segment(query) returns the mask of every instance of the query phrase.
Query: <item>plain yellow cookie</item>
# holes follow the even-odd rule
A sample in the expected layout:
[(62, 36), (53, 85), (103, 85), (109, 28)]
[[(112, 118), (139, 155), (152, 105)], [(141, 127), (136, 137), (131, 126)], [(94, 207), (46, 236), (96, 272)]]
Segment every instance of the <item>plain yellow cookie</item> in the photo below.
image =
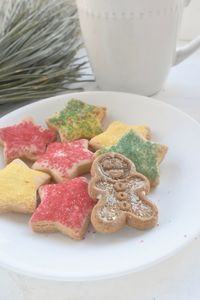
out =
[(6, 212), (10, 212), (31, 213), (36, 209), (37, 203), (37, 190), (41, 185), (49, 182), (50, 178), (48, 174), (30, 169), (24, 162), (18, 159), (15, 159), (3, 169), (0, 170), (0, 213)]

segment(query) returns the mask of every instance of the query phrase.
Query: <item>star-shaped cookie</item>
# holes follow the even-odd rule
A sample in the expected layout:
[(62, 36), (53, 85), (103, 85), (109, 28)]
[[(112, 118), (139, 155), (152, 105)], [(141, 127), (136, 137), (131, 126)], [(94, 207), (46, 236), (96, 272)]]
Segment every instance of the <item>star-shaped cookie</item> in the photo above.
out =
[(36, 160), (39, 156), (45, 152), (47, 144), (48, 144), (56, 139), (56, 134), (55, 130), (47, 128), (42, 128), (41, 126), (37, 125), (30, 119), (26, 119), (17, 124), (3, 128), (0, 128), (0, 144), (3, 144), (4, 148), (4, 155), (6, 163), (12, 162), (11, 161), (16, 158), (19, 158), (31, 160)]
[(114, 145), (110, 147), (106, 147), (101, 149), (96, 152), (96, 156), (109, 152), (116, 152), (121, 154), (130, 159), (135, 165), (137, 172), (142, 174), (148, 178), (152, 187), (157, 185), (159, 182), (159, 165), (163, 159), (167, 151), (168, 147), (165, 145), (160, 144), (150, 141), (146, 140), (137, 134), (132, 130), (131, 130), (126, 134)]
[(65, 143), (55, 142), (50, 144), (47, 149), (46, 153), (41, 156), (33, 165), (32, 168), (38, 170), (44, 171), (52, 175), (52, 176), (56, 182), (61, 182), (65, 179), (69, 179), (83, 174), (89, 172), (93, 160), (94, 154), (88, 150), (88, 140), (84, 139), (80, 139), (82, 140), (77, 140), (70, 143)]
[(83, 177), (78, 177), (71, 180), (63, 182), (63, 183), (47, 185), (42, 186), (39, 190), (39, 194), (41, 198), (41, 203), (32, 216), (30, 222), (33, 230), (37, 232), (52, 232), (59, 231), (69, 236), (74, 239), (82, 239), (87, 229), (88, 224), (90, 220), (91, 211), (95, 204), (95, 201), (90, 198), (88, 192), (88, 185), (87, 180)]
[(67, 104), (65, 108), (51, 117), (47, 119), (47, 123), (49, 127), (57, 130), (60, 136), (61, 142), (68, 142), (79, 139), (83, 138), (90, 139), (98, 134), (102, 133), (101, 123), (106, 113), (106, 108), (94, 106), (75, 99), (71, 99)]
[(0, 213), (6, 212), (10, 212), (31, 213), (35, 210), (37, 203), (37, 189), (43, 184), (48, 183), (50, 179), (49, 175), (42, 172), (33, 170), (28, 167), (23, 161), (18, 159), (14, 160), (3, 169), (0, 170)]
[(104, 132), (92, 138), (89, 143), (92, 149), (97, 150), (103, 147), (109, 147), (117, 143), (119, 139), (131, 129), (146, 139), (150, 139), (150, 128), (146, 126), (138, 125), (129, 125), (122, 122), (117, 121), (113, 121), (109, 126)]

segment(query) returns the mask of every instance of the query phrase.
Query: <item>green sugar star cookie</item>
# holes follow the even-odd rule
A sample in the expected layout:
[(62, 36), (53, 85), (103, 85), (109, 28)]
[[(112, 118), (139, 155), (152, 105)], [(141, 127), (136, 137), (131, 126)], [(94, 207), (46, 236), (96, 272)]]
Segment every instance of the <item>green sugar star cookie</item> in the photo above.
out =
[(127, 134), (123, 135), (121, 139), (114, 145), (110, 147), (106, 147), (101, 149), (96, 152), (96, 156), (109, 152), (116, 152), (121, 154), (125, 156), (131, 160), (135, 164), (137, 172), (141, 173), (146, 176), (149, 180), (152, 186), (156, 186), (159, 182), (159, 165), (163, 159), (167, 151), (168, 147), (165, 145), (158, 144), (151, 141), (145, 139), (138, 135), (131, 129)]
[(90, 139), (95, 136), (102, 133), (101, 122), (104, 117), (106, 113), (106, 108), (102, 107), (98, 107), (93, 105), (90, 105), (79, 100), (73, 99), (67, 103), (65, 108), (59, 112), (58, 112), (48, 119), (47, 122), (48, 126), (57, 130), (60, 136), (62, 142), (70, 142), (74, 140), (85, 138), (86, 139)]

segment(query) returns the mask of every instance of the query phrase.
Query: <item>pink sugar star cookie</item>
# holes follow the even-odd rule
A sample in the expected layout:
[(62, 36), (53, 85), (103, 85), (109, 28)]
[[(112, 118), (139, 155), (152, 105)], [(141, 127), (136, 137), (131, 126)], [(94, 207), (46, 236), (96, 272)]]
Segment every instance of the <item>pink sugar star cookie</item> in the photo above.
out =
[(21, 121), (20, 123), (8, 127), (0, 128), (0, 144), (3, 144), (4, 148), (4, 155), (6, 163), (8, 163), (17, 158), (22, 158), (34, 161), (42, 154), (45, 152), (47, 144), (48, 144), (56, 139), (56, 132), (51, 129), (47, 129), (35, 124), (31, 119)]
[(41, 198), (41, 203), (32, 216), (30, 220), (30, 224), (34, 232), (54, 232), (59, 231), (68, 236), (74, 239), (82, 239), (87, 229), (92, 209), (96, 203), (88, 196), (88, 185), (87, 180), (83, 177), (78, 177), (58, 184), (49, 184), (42, 186), (39, 190), (39, 194)]
[(61, 182), (65, 179), (69, 179), (83, 174), (89, 172), (93, 160), (94, 154), (88, 150), (88, 140), (84, 139), (79, 140), (69, 143), (65, 143), (55, 142), (49, 145), (45, 154), (44, 154), (33, 164), (32, 168), (36, 170), (44, 171), (48, 173), (53, 177), (56, 182)]

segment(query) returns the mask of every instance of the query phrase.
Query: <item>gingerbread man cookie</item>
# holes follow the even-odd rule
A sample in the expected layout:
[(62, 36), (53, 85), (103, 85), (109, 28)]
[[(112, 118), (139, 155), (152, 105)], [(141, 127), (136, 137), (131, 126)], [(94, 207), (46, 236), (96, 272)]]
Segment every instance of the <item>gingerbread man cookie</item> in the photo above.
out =
[(137, 173), (134, 164), (124, 156), (118, 153), (110, 152), (111, 153), (103, 154), (94, 160), (91, 170), (91, 174), (92, 178), (89, 184), (89, 194), (91, 198), (99, 200), (93, 209), (91, 217), (91, 221), (95, 229), (99, 232), (106, 233), (110, 233), (118, 231), (126, 224), (131, 227), (139, 229), (147, 229), (153, 227), (157, 223), (158, 213), (157, 207), (146, 197), (150, 189), (150, 185), (148, 179), (140, 173)]

